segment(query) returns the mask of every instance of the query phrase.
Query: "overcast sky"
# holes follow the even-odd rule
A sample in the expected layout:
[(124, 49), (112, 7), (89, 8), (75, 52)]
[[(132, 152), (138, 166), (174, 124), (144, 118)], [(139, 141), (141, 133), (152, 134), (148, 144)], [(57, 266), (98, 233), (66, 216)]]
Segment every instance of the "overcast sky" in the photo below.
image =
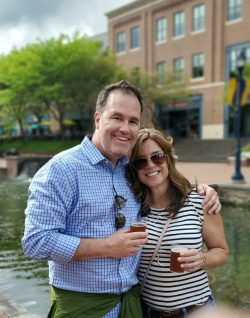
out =
[(89, 36), (96, 34), (102, 33), (107, 31), (107, 20), (105, 13), (116, 8), (128, 3), (133, 2), (133, 0), (0, 0), (0, 53), (8, 53), (14, 46), (19, 48), (28, 43), (36, 42), (36, 38), (45, 39), (56, 37), (61, 33), (72, 34), (76, 31)]

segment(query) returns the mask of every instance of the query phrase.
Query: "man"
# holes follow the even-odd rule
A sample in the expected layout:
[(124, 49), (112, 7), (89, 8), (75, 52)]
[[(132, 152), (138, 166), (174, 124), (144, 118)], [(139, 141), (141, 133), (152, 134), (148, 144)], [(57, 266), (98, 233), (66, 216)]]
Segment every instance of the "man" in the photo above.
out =
[[(99, 94), (94, 117), (95, 129), (92, 139), (86, 136), (81, 144), (57, 155), (39, 170), (33, 179), (29, 191), (29, 198), (26, 212), (25, 231), (23, 239), (23, 247), (26, 254), (34, 259), (47, 259), (49, 263), (49, 276), (52, 287), (52, 304), (49, 317), (83, 317), (94, 318), (141, 317), (137, 273), (140, 247), (147, 241), (147, 234), (142, 232), (129, 233), (128, 229), (131, 223), (139, 220), (139, 204), (131, 191), (125, 176), (125, 167), (128, 161), (126, 155), (135, 142), (138, 134), (143, 103), (141, 95), (137, 88), (125, 81), (106, 86)], [(213, 205), (212, 210), (219, 210), (220, 206), (216, 192), (206, 186), (208, 206)]]

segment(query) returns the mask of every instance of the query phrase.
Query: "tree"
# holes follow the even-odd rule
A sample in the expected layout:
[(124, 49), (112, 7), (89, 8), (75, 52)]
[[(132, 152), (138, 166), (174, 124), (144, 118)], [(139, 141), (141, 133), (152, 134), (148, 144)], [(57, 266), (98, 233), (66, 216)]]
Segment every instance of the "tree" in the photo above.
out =
[(125, 76), (130, 82), (139, 87), (142, 93), (144, 100), (145, 107), (143, 113), (141, 127), (156, 127), (157, 125), (155, 118), (155, 105), (160, 103), (166, 106), (170, 104), (172, 105), (178, 101), (187, 99), (190, 95), (187, 82), (183, 80), (180, 86), (180, 82), (176, 80), (175, 74), (169, 73), (162, 74), (161, 76), (155, 74), (142, 72), (138, 69), (129, 70)]
[(18, 123), (21, 131), (21, 136), (25, 135), (24, 134), (24, 120), (29, 110), (29, 104), (33, 89), (34, 84), (37, 80), (37, 74), (34, 73), (34, 67), (38, 62), (37, 56), (33, 54), (31, 50), (27, 46), (27, 48), (20, 50), (22, 51), (14, 50), (7, 56), (1, 56), (0, 61), (0, 81), (2, 88), (0, 91), (0, 99), (1, 111)]
[(61, 35), (57, 38), (53, 38), (45, 41), (38, 40), (37, 43), (31, 44), (19, 50), (13, 50), (9, 55), (0, 57), (0, 94), (0, 102), (7, 116), (18, 122), (23, 136), (25, 118), (30, 114), (35, 114), (39, 125), (44, 113), (50, 113), (59, 122), (59, 133), (63, 134), (65, 117), (69, 111), (76, 111), (80, 113), (85, 125), (85, 131), (92, 129), (92, 116), (98, 92), (107, 84), (123, 79), (127, 79), (140, 88), (143, 94), (145, 102), (145, 109), (142, 119), (142, 126), (150, 126), (155, 125), (154, 114), (155, 104), (159, 103), (166, 104), (173, 104), (176, 100), (186, 98), (189, 93), (185, 82), (176, 82), (171, 74), (163, 74), (162, 78), (152, 74), (144, 73), (138, 70), (126, 71), (116, 64), (114, 55), (107, 50), (103, 51), (101, 42), (91, 40), (77, 33), (73, 36)]
[(102, 50), (101, 42), (91, 40), (77, 33), (72, 37), (64, 35), (44, 41), (38, 41), (37, 43), (29, 45), (18, 51), (14, 51), (0, 61), (1, 70), (0, 73), (0, 82), (8, 86), (8, 89), (3, 90), (0, 95), (0, 104), (3, 104), (8, 113), (12, 115), (13, 120), (17, 120), (23, 133), (23, 123), (25, 116), (29, 113), (35, 114), (39, 122), (45, 112), (50, 112), (59, 124), (59, 133), (63, 132), (64, 127), (63, 123), (65, 115), (68, 111), (76, 110), (81, 113), (92, 112), (94, 99), (101, 88), (115, 79), (120, 67), (116, 65), (114, 56), (110, 52)]

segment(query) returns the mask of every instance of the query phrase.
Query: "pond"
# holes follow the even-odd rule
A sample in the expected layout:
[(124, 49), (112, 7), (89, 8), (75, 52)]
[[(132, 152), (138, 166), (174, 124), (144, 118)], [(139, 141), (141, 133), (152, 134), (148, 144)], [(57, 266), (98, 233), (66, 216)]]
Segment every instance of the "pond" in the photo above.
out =
[(46, 317), (47, 311), (49, 304), (50, 289), (48, 285), (48, 276), (47, 263), (34, 261), (27, 258), (23, 253), (21, 247), (21, 239), (23, 234), (24, 224), (24, 211), (27, 200), (27, 190), (30, 182), (18, 181), (8, 181), (1, 180), (0, 185), (0, 293), (4, 293), (9, 298), (20, 304), (31, 312), (36, 314), (40, 317)]
[[(27, 190), (29, 185), (29, 181), (7, 180), (1, 180), (0, 187), (0, 293), (4, 293), (8, 297), (24, 307), (41, 318), (46, 316), (49, 305), (50, 289), (48, 285), (48, 274), (46, 262), (38, 262), (27, 258), (23, 253), (21, 247), (21, 238), (23, 234), (24, 220), (24, 211), (27, 199)], [(227, 264), (223, 267), (209, 272), (211, 286), (217, 301), (237, 306), (250, 308), (250, 255), (249, 251), (250, 231), (250, 207), (228, 205), (223, 207), (222, 213), (224, 221), (226, 234), (230, 249), (230, 256)]]

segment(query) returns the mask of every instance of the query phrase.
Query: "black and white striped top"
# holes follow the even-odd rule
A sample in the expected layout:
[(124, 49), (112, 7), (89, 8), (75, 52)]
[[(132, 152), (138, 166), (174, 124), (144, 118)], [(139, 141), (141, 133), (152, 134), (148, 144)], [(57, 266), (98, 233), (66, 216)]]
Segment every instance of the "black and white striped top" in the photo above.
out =
[[(203, 243), (202, 234), (203, 216), (203, 212), (201, 204), (203, 198), (193, 191), (189, 196), (184, 205), (169, 225), (167, 231), (164, 236), (160, 249), (151, 266), (142, 292), (142, 298), (147, 304), (157, 310), (169, 312), (181, 308), (196, 304), (201, 304), (205, 302), (211, 293), (208, 283), (207, 273), (202, 269), (192, 273), (174, 273), (170, 271), (170, 248), (175, 242), (186, 246), (190, 248), (195, 248), (202, 252)], [(148, 243), (143, 246), (139, 271), (139, 278), (141, 282), (154, 252), (158, 240), (169, 214), (166, 210), (151, 209), (151, 211), (147, 218)]]

